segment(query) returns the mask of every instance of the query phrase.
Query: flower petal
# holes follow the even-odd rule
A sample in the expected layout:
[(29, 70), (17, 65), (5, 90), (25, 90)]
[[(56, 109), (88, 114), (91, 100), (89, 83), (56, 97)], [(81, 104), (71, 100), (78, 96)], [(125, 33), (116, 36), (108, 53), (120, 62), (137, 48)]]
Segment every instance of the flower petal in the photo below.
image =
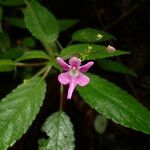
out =
[(89, 77), (88, 77), (85, 75), (81, 73), (80, 73), (76, 80), (78, 81), (76, 81), (77, 83), (78, 84), (81, 86), (84, 86), (88, 84), (90, 81)]
[(70, 67), (71, 66), (67, 64), (62, 58), (58, 57), (56, 59), (58, 63), (63, 69), (64, 71), (68, 71)]
[(85, 72), (87, 72), (94, 63), (95, 62), (90, 61), (92, 62), (89, 62), (86, 64), (80, 67), (79, 68), (80, 71), (84, 73)]
[(71, 78), (71, 80), (69, 86), (68, 92), (67, 99), (71, 99), (73, 92), (77, 84), (76, 79), (77, 78)]
[(65, 85), (69, 83), (71, 79), (69, 72), (64, 72), (66, 73), (62, 73), (58, 76), (58, 80), (61, 84)]
[(76, 67), (76, 68), (80, 66), (81, 64), (81, 60), (76, 57), (72, 57), (69, 61), (69, 63), (71, 66), (72, 67)]

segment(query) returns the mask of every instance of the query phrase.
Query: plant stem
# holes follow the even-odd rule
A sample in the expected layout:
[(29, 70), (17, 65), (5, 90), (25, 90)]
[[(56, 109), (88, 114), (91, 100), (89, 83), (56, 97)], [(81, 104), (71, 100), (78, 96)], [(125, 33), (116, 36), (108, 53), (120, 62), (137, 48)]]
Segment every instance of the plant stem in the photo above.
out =
[(72, 44), (73, 40), (71, 40), (68, 44), (67, 46), (70, 46)]
[(63, 47), (59, 41), (57, 39), (56, 43), (60, 49), (61, 50), (63, 50)]
[(54, 58), (54, 55), (51, 47), (50, 44), (47, 43), (43, 41), (41, 41), (46, 50), (48, 54), (51, 58)]
[(142, 0), (140, 1), (133, 6), (133, 7), (122, 14), (113, 22), (107, 26), (103, 28), (105, 29), (102, 30), (107, 30), (111, 28), (115, 25), (117, 24), (123, 19), (130, 14), (140, 6), (142, 6), (140, 5), (148, 0)]
[(46, 78), (52, 67), (53, 66), (49, 66), (46, 71), (42, 77), (44, 80)]
[(63, 85), (61, 83), (60, 88), (60, 108), (59, 108), (61, 112), (63, 108)]
[(30, 4), (30, 2), (28, 0), (24, 0), (25, 3), (28, 7)]
[(35, 74), (35, 76), (40, 76), (41, 75), (46, 71), (47, 67), (46, 65), (45, 67), (43, 67), (40, 71)]
[(23, 67), (35, 67), (42, 66), (47, 64), (47, 62), (43, 62), (35, 63), (22, 63), (18, 62), (17, 61), (16, 66)]

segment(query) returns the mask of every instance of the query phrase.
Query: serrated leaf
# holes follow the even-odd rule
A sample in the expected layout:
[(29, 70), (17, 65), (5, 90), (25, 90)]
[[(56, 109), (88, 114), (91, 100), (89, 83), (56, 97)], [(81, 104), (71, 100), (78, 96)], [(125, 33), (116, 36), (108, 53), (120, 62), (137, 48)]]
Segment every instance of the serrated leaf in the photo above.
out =
[[(89, 28), (86, 28), (78, 30), (72, 35), (72, 40), (82, 42), (97, 42), (110, 40), (112, 39), (116, 40), (116, 38), (110, 34), (100, 30), (96, 29)], [(103, 36), (100, 38), (98, 38), (98, 35)]]
[(47, 139), (41, 139), (39, 142), (39, 150), (73, 150), (74, 148), (74, 136), (73, 127), (68, 116), (64, 113), (65, 112), (60, 111), (53, 114), (47, 119), (42, 128), (42, 131), (46, 132), (49, 138)]
[(76, 45), (72, 45), (67, 47), (62, 50), (60, 56), (64, 58), (65, 59), (67, 59), (73, 56), (77, 56), (79, 57), (83, 55), (84, 55), (84, 54), (88, 49), (89, 46), (93, 47), (92, 48), (91, 52), (86, 56), (88, 57), (85, 57), (85, 60), (90, 60), (99, 59), (111, 57), (122, 55), (129, 54), (129, 52), (120, 50), (116, 50), (115, 52), (111, 52), (111, 53), (107, 51), (107, 47), (105, 46), (93, 44), (92, 45), (86, 44), (74, 44)]
[(127, 127), (133, 128), (134, 129), (145, 133), (150, 134), (150, 111), (143, 106), (139, 103), (137, 101), (134, 97), (130, 95), (125, 91), (113, 84), (106, 80), (102, 78), (92, 74), (88, 74), (91, 83), (84, 87), (78, 87), (77, 89), (82, 97), (83, 97), (85, 102), (87, 103), (94, 109), (108, 118), (113, 120), (115, 122)]
[(11, 71), (15, 69), (15, 62), (11, 61), (13, 60), (5, 59), (0, 59), (0, 72), (6, 72)]
[(23, 54), (25, 55), (23, 55), (16, 60), (17, 61), (23, 61), (33, 59), (44, 59), (49, 60), (49, 56), (43, 51), (37, 50), (31, 50), (33, 51), (29, 51), (25, 53)]
[(58, 23), (53, 14), (49, 11), (43, 6), (38, 3), (39, 2), (33, 1), (30, 3), (28, 3), (27, 7), (24, 12), (25, 16), (25, 23), (27, 28), (29, 29), (33, 36), (40, 40), (45, 42), (50, 43), (54, 42), (58, 38), (58, 34), (59, 30), (58, 27)]
[(5, 19), (7, 20), (7, 21), (14, 26), (25, 29), (26, 28), (25, 23), (23, 18), (11, 17), (9, 17)]
[(0, 0), (0, 4), (4, 5), (5, 6), (16, 6), (23, 5), (24, 4), (24, 0)]
[(67, 30), (79, 22), (79, 20), (75, 19), (60, 19), (62, 20), (58, 20), (59, 28), (61, 32)]
[(98, 63), (100, 67), (106, 70), (116, 72), (128, 74), (130, 74), (134, 76), (136, 76), (135, 72), (131, 69), (124, 65), (115, 61), (109, 60), (99, 60)]
[(1, 100), (0, 105), (0, 150), (4, 150), (8, 149), (8, 147), (12, 146), (27, 130), (35, 118), (40, 109), (41, 106), (43, 101), (46, 89), (46, 85), (43, 79), (39, 77), (34, 77), (32, 78), (24, 81), (24, 83), (20, 85), (4, 98)]

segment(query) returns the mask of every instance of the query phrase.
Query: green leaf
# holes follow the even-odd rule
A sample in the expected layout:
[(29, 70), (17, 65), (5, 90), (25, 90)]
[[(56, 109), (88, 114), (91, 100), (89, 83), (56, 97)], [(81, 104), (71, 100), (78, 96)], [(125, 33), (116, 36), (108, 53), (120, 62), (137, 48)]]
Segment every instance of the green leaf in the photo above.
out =
[(51, 62), (52, 66), (57, 69), (57, 70), (62, 71), (61, 67), (60, 66), (57, 62), (56, 59), (52, 59)]
[(96, 131), (100, 134), (103, 134), (105, 131), (107, 127), (108, 121), (106, 117), (101, 114), (102, 115), (97, 115), (94, 122), (94, 127)]
[(24, 4), (24, 0), (0, 0), (0, 4), (4, 5), (5, 6), (16, 6), (23, 5)]
[(8, 34), (4, 32), (0, 32), (0, 49), (4, 49), (10, 47), (10, 40), (8, 35), (6, 35)]
[(6, 18), (6, 20), (11, 24), (17, 27), (25, 29), (26, 28), (25, 23), (23, 18), (11, 17)]
[(116, 50), (115, 52), (111, 52), (111, 53), (106, 50), (108, 48), (105, 46), (100, 45), (92, 44), (94, 45), (84, 44), (74, 44), (76, 45), (72, 45), (67, 47), (62, 50), (60, 56), (64, 58), (65, 59), (67, 59), (73, 56), (78, 56), (78, 57), (86, 55), (87, 54), (85, 54), (88, 49), (89, 46), (93, 47), (92, 48), (91, 52), (85, 57), (85, 60), (99, 59), (111, 57), (127, 54), (128, 54), (130, 53), (126, 51)]
[(27, 37), (23, 39), (22, 44), (23, 47), (34, 47), (36, 43), (34, 39), (31, 37)]
[(17, 47), (12, 47), (14, 48), (10, 47), (12, 48), (8, 48), (1, 52), (0, 54), (0, 58), (3, 59), (10, 59), (15, 60), (19, 57), (22, 56), (25, 50), (21, 48)]
[(34, 77), (28, 80), (24, 80), (24, 83), (20, 85), (9, 94), (3, 99), (1, 100), (0, 105), (0, 150), (6, 150), (8, 147), (13, 145), (27, 130), (34, 120), (42, 105), (46, 89), (46, 85), (44, 81), (41, 77)]
[[(103, 31), (96, 29), (89, 28), (86, 28), (78, 30), (73, 34), (72, 39), (72, 40), (82, 42), (96, 42), (105, 41), (113, 39), (116, 40), (116, 38), (110, 34), (107, 33)], [(103, 36), (100, 38), (98, 38), (98, 35)]]
[(135, 72), (126, 66), (122, 64), (115, 61), (109, 60), (99, 60), (98, 63), (100, 67), (108, 71), (118, 72), (121, 73), (130, 74), (134, 76), (136, 76)]
[(58, 20), (59, 26), (61, 32), (67, 30), (79, 22), (79, 20), (75, 19), (60, 19), (62, 20)]
[(48, 11), (45, 7), (41, 5), (38, 2), (34, 1), (30, 2), (32, 3), (28, 3), (27, 7), (24, 12), (25, 16), (25, 23), (27, 28), (29, 29), (33, 36), (34, 36), (38, 39), (47, 43), (51, 43), (55, 41), (58, 37), (58, 33), (59, 31), (58, 27), (58, 23), (53, 14)]
[(43, 51), (37, 50), (31, 50), (33, 51), (29, 51), (25, 53), (23, 54), (25, 55), (23, 55), (16, 60), (17, 61), (21, 61), (33, 59), (44, 59), (49, 60), (49, 56)]
[(5, 59), (0, 59), (0, 72), (6, 72), (11, 71), (15, 69), (15, 62), (11, 61), (13, 60)]
[(39, 144), (39, 150), (73, 150), (74, 148), (74, 135), (72, 123), (71, 123), (69, 118), (64, 112), (60, 111), (53, 114), (47, 119), (42, 128), (42, 131), (46, 132), (46, 133), (49, 138), (47, 139), (40, 139)]
[(84, 87), (78, 87), (77, 89), (82, 97), (83, 97), (85, 102), (87, 103), (94, 109), (108, 118), (113, 120), (115, 122), (127, 127), (133, 128), (134, 129), (145, 133), (150, 134), (150, 111), (143, 106), (139, 103), (137, 101), (134, 97), (130, 95), (125, 91), (113, 84), (106, 80), (102, 78), (97, 76), (98, 75), (86, 74), (89, 76), (90, 80), (90, 84)]

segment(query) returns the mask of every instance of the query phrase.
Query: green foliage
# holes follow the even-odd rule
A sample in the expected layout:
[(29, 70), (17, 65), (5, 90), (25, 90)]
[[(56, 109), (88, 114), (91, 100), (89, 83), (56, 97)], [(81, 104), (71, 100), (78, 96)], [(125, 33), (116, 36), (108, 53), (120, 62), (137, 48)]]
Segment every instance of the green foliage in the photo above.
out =
[(0, 59), (10, 59), (14, 60), (23, 55), (23, 54), (25, 50), (21, 48), (17, 47), (13, 47), (15, 48), (11, 47), (6, 49), (0, 53)]
[(115, 61), (109, 60), (99, 60), (98, 63), (100, 67), (106, 70), (116, 72), (128, 74), (130, 74), (134, 76), (136, 76), (135, 72), (129, 68), (122, 64)]
[(7, 17), (6, 20), (11, 24), (17, 27), (25, 29), (26, 28), (25, 23), (23, 18), (11, 17)]
[(41, 5), (37, 2), (36, 1), (32, 1), (32, 2), (27, 4), (27, 7), (24, 12), (25, 18), (25, 23), (27, 28), (29, 29), (33, 36), (34, 36), (38, 39), (47, 43), (51, 43), (55, 41), (57, 41), (56, 40), (58, 36), (58, 32), (59, 32), (57, 20), (55, 18), (45, 7)]
[(14, 6), (23, 5), (24, 4), (24, 0), (0, 0), (0, 4), (6, 6)]
[(97, 115), (94, 122), (94, 127), (95, 129), (99, 134), (103, 134), (105, 132), (108, 122), (106, 117), (102, 115)]
[(85, 102), (87, 103), (94, 109), (100, 113), (103, 113), (107, 118), (111, 119), (115, 122), (125, 126), (130, 127), (134, 129), (145, 133), (150, 134), (150, 111), (143, 106), (139, 103), (138, 103), (136, 99), (120, 88), (106, 80), (97, 76), (98, 75), (87, 74), (90, 78), (90, 84), (84, 87), (79, 87), (77, 88), (80, 94), (84, 99)]
[(15, 69), (15, 62), (11, 61), (13, 60), (5, 59), (0, 59), (0, 72), (6, 72), (11, 71)]
[(49, 138), (47, 139), (40, 139), (39, 144), (39, 150), (73, 150), (74, 148), (74, 136), (73, 127), (68, 116), (64, 113), (64, 112), (60, 111), (53, 114), (47, 119), (42, 128), (42, 131), (46, 132), (46, 133)]
[(41, 106), (44, 98), (46, 87), (44, 80), (39, 77), (34, 77), (32, 78), (24, 81), (24, 83), (20, 85), (9, 94), (3, 99), (1, 100), (0, 105), (0, 150), (6, 150), (8, 147), (13, 145), (27, 130), (35, 118), (40, 109)]
[(60, 56), (64, 58), (65, 59), (67, 59), (73, 56), (77, 56), (79, 57), (84, 56), (84, 54), (88, 49), (89, 46), (93, 47), (92, 48), (90, 52), (87, 56), (86, 58), (85, 56), (85, 60), (90, 60), (99, 59), (111, 57), (127, 54), (128, 54), (130, 53), (126, 51), (116, 50), (115, 52), (111, 52), (111, 53), (106, 50), (108, 48), (105, 46), (93, 44), (92, 45), (86, 44), (74, 44), (76, 45), (72, 45), (67, 47), (62, 50)]
[(53, 67), (58, 70), (61, 71), (63, 70), (61, 69), (59, 64), (57, 63), (55, 59), (50, 61)]
[(10, 40), (8, 35), (6, 35), (8, 34), (4, 32), (0, 32), (0, 51), (2, 48), (2, 50), (6, 48), (10, 47)]
[(61, 32), (67, 30), (79, 22), (79, 20), (75, 19), (60, 19), (62, 20), (58, 20), (59, 26), (59, 28)]
[[(44, 80), (50, 73), (56, 75), (57, 71), (52, 69), (55, 68), (61, 72), (62, 70), (57, 62), (55, 57), (59, 56), (68, 59), (74, 56), (76, 56), (82, 60), (94, 60), (98, 59), (98, 64), (105, 70), (130, 74), (135, 76), (135, 74), (132, 70), (125, 66), (116, 62), (109, 60), (99, 60), (102, 59), (128, 54), (130, 53), (126, 51), (117, 50), (113, 52), (109, 51), (106, 46), (96, 44), (99, 42), (111, 40), (117, 40), (114, 36), (106, 32), (97, 29), (87, 28), (77, 30), (72, 36), (71, 42), (85, 42), (80, 44), (76, 44), (63, 48), (58, 39), (59, 32), (63, 32), (78, 23), (79, 20), (71, 19), (65, 19), (57, 20), (53, 14), (45, 7), (38, 3), (38, 0), (0, 0), (0, 4), (5, 6), (0, 8), (0, 72), (7, 72), (15, 70), (16, 66), (27, 67), (24, 69), (20, 69), (17, 75), (20, 78), (32, 77), (30, 79), (26, 80), (9, 94), (0, 101), (0, 150), (5, 150), (12, 146), (27, 130), (34, 120), (42, 105), (46, 89), (46, 84)], [(120, 88), (106, 80), (96, 75), (87, 74), (91, 81), (86, 87), (77, 87), (79, 94), (83, 97), (84, 101), (97, 111), (105, 115), (98, 115), (95, 120), (94, 125), (97, 132), (101, 134), (105, 132), (107, 125), (107, 118), (111, 119), (115, 122), (127, 127), (150, 134), (150, 112), (139, 103), (138, 103), (136, 99)], [(41, 130), (47, 134), (47, 138), (43, 138), (39, 140), (39, 150), (71, 150), (75, 149), (75, 143), (73, 127), (69, 117), (63, 111), (58, 111), (47, 118)], [(12, 32), (10, 33), (12, 40), (10, 43), (9, 32), (10, 32), (9, 28), (7, 29), (7, 23), (13, 28), (14, 26), (20, 28), (18, 32)], [(7, 22), (3, 24), (8, 31), (8, 35), (3, 31), (1, 23), (2, 18)], [(29, 50), (43, 46), (47, 52), (46, 54), (43, 50)], [(22, 35), (13, 37), (12, 33), (20, 33), (20, 31), (24, 31)], [(20, 14), (18, 14), (18, 10), (24, 12), (24, 18), (21, 18)], [(9, 12), (15, 10), (11, 15), (6, 13), (3, 14), (3, 9)], [(27, 29), (33, 34), (29, 37), (25, 37), (28, 33), (26, 34)], [(7, 6), (22, 6), (20, 7), (8, 8)], [(33, 66), (41, 66), (35, 69), (34, 70)], [(39, 45), (38, 40), (43, 44)], [(42, 79), (39, 75), (43, 75)], [(63, 92), (62, 88), (60, 92)]]
[(20, 73), (21, 75), (20, 76), (22, 80), (26, 79), (27, 78), (31, 78), (32, 77), (34, 73), (34, 69), (31, 67), (27, 67), (23, 69)]
[(21, 61), (33, 59), (44, 59), (49, 60), (49, 56), (43, 51), (37, 50), (31, 50), (33, 51), (29, 51), (25, 53), (23, 54), (25, 55), (23, 55), (16, 60), (17, 61)]
[(23, 47), (34, 47), (36, 43), (34, 39), (31, 37), (27, 37), (23, 39), (22, 44)]
[[(107, 33), (103, 31), (96, 29), (89, 28), (86, 28), (78, 30), (73, 34), (72, 39), (72, 40), (82, 42), (96, 42), (105, 41), (113, 39), (117, 39), (115, 37), (110, 34)], [(101, 38), (98, 38), (98, 34), (102, 36)]]

